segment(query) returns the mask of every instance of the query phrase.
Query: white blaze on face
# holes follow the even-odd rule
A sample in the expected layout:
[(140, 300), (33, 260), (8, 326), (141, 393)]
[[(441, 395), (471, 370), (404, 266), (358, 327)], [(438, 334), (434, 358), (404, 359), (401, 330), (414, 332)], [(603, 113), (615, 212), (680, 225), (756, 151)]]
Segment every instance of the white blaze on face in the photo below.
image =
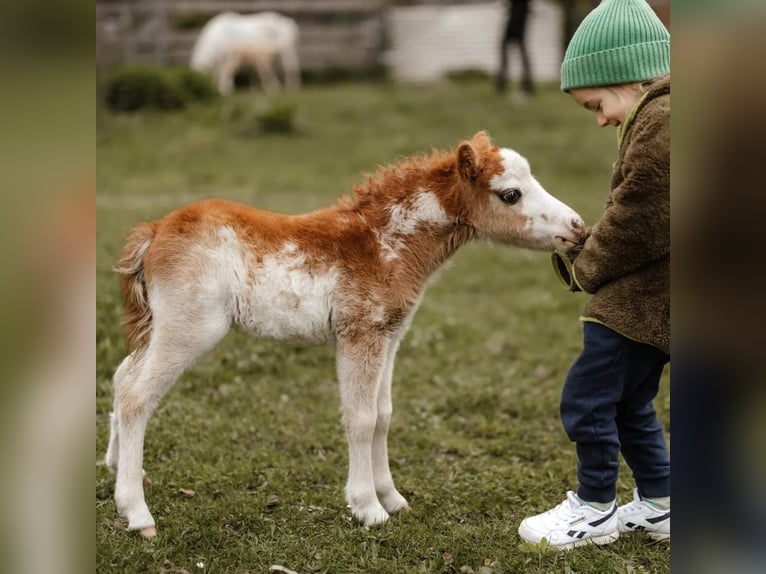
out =
[(399, 257), (399, 251), (405, 246), (406, 236), (414, 234), (421, 224), (431, 224), (439, 226), (448, 224), (450, 220), (440, 203), (438, 197), (433, 193), (423, 188), (419, 188), (406, 204), (397, 204), (388, 208), (390, 218), (386, 226), (378, 235), (378, 240), (384, 260), (389, 261)]
[(504, 148), (499, 151), (504, 170), (501, 174), (494, 176), (490, 182), (490, 187), (499, 193), (505, 190), (518, 189), (522, 195), (518, 203), (506, 207), (510, 209), (518, 209), (518, 213), (527, 218), (527, 226), (525, 230), (533, 241), (547, 241), (558, 235), (569, 238), (573, 235), (572, 220), (582, 221), (580, 216), (568, 206), (548, 193), (532, 175), (528, 161), (518, 153), (510, 149)]

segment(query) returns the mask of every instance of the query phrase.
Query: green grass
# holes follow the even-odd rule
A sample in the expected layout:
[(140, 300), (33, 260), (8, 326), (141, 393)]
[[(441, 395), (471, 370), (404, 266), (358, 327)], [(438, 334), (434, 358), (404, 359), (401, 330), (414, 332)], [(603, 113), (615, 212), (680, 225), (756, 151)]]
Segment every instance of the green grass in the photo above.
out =
[[(349, 518), (343, 498), (347, 459), (331, 348), (298, 348), (255, 341), (234, 332), (177, 383), (152, 417), (147, 434), (144, 465), (153, 482), (145, 494), (160, 531), (157, 540), (147, 542), (124, 530), (113, 503), (113, 477), (102, 465), (96, 468), (96, 539), (98, 572), (266, 572), (273, 563), (301, 572), (459, 572), (463, 565), (481, 573), (533, 572), (622, 573), (669, 571), (669, 547), (639, 535), (623, 538), (611, 546), (555, 555), (523, 549), (515, 531), (524, 517), (556, 505), (575, 484), (576, 457), (559, 421), (558, 404), (563, 379), (582, 342), (578, 317), (586, 296), (566, 292), (551, 273), (547, 255), (477, 242), (461, 250), (429, 289), (398, 355), (393, 388), (395, 410), (390, 437), (391, 466), (397, 485), (412, 505), (412, 513), (394, 517), (382, 528), (365, 530)], [(104, 458), (112, 396), (110, 377), (123, 356), (118, 283), (111, 269), (126, 231), (138, 221), (157, 217), (190, 200), (212, 196), (241, 200), (267, 209), (296, 213), (318, 208), (347, 193), (369, 171), (413, 152), (453, 146), (482, 128), (500, 145), (515, 148), (528, 157), (541, 184), (581, 213), (589, 224), (598, 218), (607, 192), (616, 139), (612, 130), (599, 130), (593, 118), (552, 87), (543, 88), (537, 98), (522, 108), (494, 94), (489, 83), (445, 84), (425, 89), (384, 85), (340, 85), (305, 89), (290, 99), (297, 107), (298, 134), (260, 136), (247, 125), (266, 104), (249, 93), (171, 115), (100, 116), (98, 135), (98, 248), (96, 458)], [(662, 421), (669, 428), (668, 374), (656, 403)], [(630, 496), (633, 481), (624, 463), (617, 491), (623, 500)], [(180, 487), (197, 492), (191, 499), (178, 494)], [(276, 506), (266, 504), (272, 495), (280, 497)]]

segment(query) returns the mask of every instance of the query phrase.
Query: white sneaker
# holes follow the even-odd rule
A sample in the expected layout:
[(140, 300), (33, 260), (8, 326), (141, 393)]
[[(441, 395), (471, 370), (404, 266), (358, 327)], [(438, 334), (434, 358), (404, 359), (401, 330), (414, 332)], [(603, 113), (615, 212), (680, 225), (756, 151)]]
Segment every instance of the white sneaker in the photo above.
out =
[(670, 538), (670, 509), (660, 509), (641, 499), (636, 488), (634, 490), (634, 497), (633, 502), (620, 506), (617, 512), (619, 532), (623, 533), (641, 531), (645, 531), (652, 540), (664, 540)]
[(566, 550), (587, 544), (594, 544), (601, 545), (611, 543), (618, 539), (617, 508), (616, 504), (606, 511), (600, 511), (581, 502), (573, 491), (568, 491), (566, 500), (554, 508), (544, 513), (529, 517), (523, 520), (518, 531), (520, 536), (524, 541), (534, 544), (540, 544), (545, 540), (550, 547), (562, 550)]

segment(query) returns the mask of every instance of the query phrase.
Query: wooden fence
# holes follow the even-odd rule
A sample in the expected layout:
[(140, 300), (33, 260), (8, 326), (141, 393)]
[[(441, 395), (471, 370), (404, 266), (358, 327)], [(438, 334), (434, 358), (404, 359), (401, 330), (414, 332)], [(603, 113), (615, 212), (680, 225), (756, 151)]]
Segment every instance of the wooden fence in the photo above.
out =
[(302, 69), (341, 68), (353, 69), (378, 66), (384, 46), (384, 10), (389, 2), (383, 0), (155, 0), (103, 0), (96, 3), (97, 48), (97, 65), (106, 65), (142, 62), (161, 64), (186, 64), (189, 60), (194, 42), (202, 26), (208, 19), (222, 11), (246, 13), (274, 10), (295, 18), (301, 30), (299, 49)]

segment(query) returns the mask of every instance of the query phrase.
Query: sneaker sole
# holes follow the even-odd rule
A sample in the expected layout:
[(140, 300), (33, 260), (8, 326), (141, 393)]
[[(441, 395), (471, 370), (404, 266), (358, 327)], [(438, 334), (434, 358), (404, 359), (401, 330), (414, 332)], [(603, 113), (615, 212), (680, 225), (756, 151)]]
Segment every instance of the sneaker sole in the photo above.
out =
[(656, 532), (652, 532), (645, 529), (640, 531), (638, 530), (624, 528), (619, 530), (620, 534), (629, 534), (643, 532), (651, 539), (655, 541), (661, 541), (670, 539), (670, 534)]
[(598, 545), (605, 545), (615, 542), (619, 537), (619, 532), (615, 531), (608, 534), (575, 541), (567, 544), (557, 546), (548, 543), (547, 539), (543, 539), (539, 544), (526, 539), (522, 535), (522, 538), (526, 544), (536, 547), (544, 546), (546, 549), (561, 550), (571, 550), (575, 548), (591, 544)]
[(649, 537), (650, 538), (655, 541), (671, 540), (670, 539), (670, 534), (658, 533), (647, 533)]
[(616, 531), (606, 535), (593, 537), (586, 539), (576, 541), (572, 543), (556, 547), (564, 550), (568, 550), (591, 544), (598, 545), (606, 545), (615, 542), (619, 537), (619, 532)]

